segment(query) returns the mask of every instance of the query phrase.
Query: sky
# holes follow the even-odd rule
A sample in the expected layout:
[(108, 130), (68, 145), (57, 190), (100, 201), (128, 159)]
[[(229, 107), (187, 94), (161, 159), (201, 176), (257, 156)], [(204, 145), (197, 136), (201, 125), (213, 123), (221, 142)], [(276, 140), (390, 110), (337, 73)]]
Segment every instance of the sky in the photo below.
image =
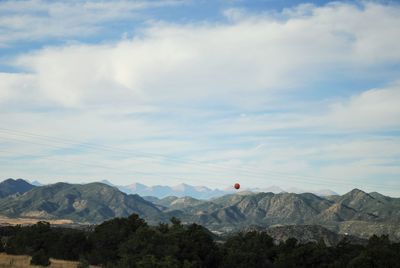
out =
[(173, 185), (183, 183), (225, 189), (239, 181), (244, 188), (278, 186), (285, 188), (295, 187), (309, 190), (330, 189), (342, 194), (354, 188), (400, 197), (400, 3), (396, 1), (334, 1), (265, 0), (243, 1), (238, 0), (90, 1), (0, 1), (0, 179), (21, 178), (48, 183), (60, 181), (82, 183), (106, 179), (119, 186), (138, 182), (149, 185)]

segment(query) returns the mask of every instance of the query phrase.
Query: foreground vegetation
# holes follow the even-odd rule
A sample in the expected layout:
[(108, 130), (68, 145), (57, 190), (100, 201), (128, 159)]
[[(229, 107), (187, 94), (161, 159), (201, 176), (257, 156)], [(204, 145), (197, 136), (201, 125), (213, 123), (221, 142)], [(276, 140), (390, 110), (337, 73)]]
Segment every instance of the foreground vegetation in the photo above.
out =
[(273, 239), (264, 232), (251, 232), (234, 234), (223, 242), (216, 242), (215, 237), (206, 229), (199, 225), (193, 224), (184, 227), (178, 219), (173, 218), (170, 225), (161, 223), (157, 226), (150, 226), (135, 214), (127, 218), (118, 218), (107, 221), (99, 225), (92, 231), (86, 231), (63, 228), (51, 228), (48, 222), (40, 222), (34, 225), (25, 227), (17, 226), (0, 228), (1, 241), (0, 250), (8, 254), (23, 255), (31, 255), (33, 264), (48, 264), (48, 257), (81, 262), (79, 267), (88, 267), (88, 263), (108, 267), (282, 267), (400, 267), (400, 243), (391, 243), (387, 236), (372, 236), (366, 246), (350, 244), (346, 239), (333, 247), (327, 247), (322, 241), (317, 243), (298, 244), (295, 239), (289, 239), (285, 242), (277, 245), (273, 243)]

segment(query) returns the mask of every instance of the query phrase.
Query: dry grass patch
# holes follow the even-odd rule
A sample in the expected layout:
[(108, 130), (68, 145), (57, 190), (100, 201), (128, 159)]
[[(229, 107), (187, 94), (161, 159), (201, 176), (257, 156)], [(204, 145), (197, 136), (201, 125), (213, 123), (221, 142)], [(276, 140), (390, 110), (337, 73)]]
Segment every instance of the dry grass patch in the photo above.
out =
[[(30, 265), (31, 256), (21, 255), (8, 255), (4, 253), (0, 253), (0, 268), (12, 268), (10, 267), (16, 268), (37, 267), (41, 267), (43, 266)], [(51, 263), (48, 267), (55, 268), (75, 268), (78, 266), (78, 262), (53, 259), (52, 258), (50, 259)], [(99, 266), (95, 266), (91, 265), (90, 267), (95, 268), (99, 268)]]
[(0, 216), (0, 225), (30, 225), (35, 224), (40, 221), (44, 221), (48, 222), (53, 225), (58, 225), (71, 224), (74, 222), (73, 221), (65, 219), (57, 220), (41, 219), (37, 218), (9, 218), (5, 216), (1, 215)]

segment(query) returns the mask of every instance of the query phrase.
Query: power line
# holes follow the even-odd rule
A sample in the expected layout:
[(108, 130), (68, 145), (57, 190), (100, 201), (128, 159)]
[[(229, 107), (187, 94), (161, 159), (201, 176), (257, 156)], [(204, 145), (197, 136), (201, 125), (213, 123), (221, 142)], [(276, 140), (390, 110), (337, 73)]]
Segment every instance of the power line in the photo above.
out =
[[(36, 155), (24, 154), (23, 157), (39, 158), (43, 158), (46, 160), (55, 161), (63, 163), (70, 163), (75, 164), (80, 166), (84, 166), (95, 167), (110, 170), (117, 171), (121, 174), (126, 174), (120, 171), (120, 169), (106, 166), (104, 165), (99, 165), (86, 162), (79, 161), (65, 160), (55, 159), (50, 156), (40, 156)], [(127, 171), (132, 173), (144, 175), (149, 176), (166, 176), (163, 174), (152, 172), (146, 172), (135, 170), (128, 169)], [(287, 181), (292, 182), (300, 182), (304, 183), (306, 181), (295, 179), (285, 177)], [(307, 181), (312, 182), (319, 185), (332, 185), (327, 182), (315, 181)], [(203, 179), (196, 179), (204, 182), (215, 183), (215, 180)], [(182, 180), (186, 178), (182, 177), (177, 177), (168, 175), (169, 178), (173, 179)], [(354, 183), (347, 183), (339, 182), (338, 184), (350, 186), (354, 187)], [(256, 179), (265, 181), (266, 178), (251, 177), (251, 179)], [(10, 151), (0, 150), (0, 152), (14, 154)], [(369, 186), (373, 186), (372, 184), (368, 184)], [(386, 188), (380, 185), (381, 188)], [(375, 185), (374, 187), (379, 187)]]
[[(58, 149), (62, 149), (64, 147), (60, 147), (52, 145), (34, 142), (30, 141), (20, 140), (13, 138), (7, 137), (6, 139), (15, 141), (20, 142), (31, 144), (43, 145), (46, 146)], [(255, 174), (251, 175), (251, 178), (263, 179), (264, 181), (266, 178), (266, 174), (258, 174), (254, 175)], [(289, 177), (281, 174), (272, 174), (272, 176), (283, 177), (287, 179)], [(299, 180), (294, 179), (290, 179), (291, 181), (304, 182), (304, 180), (303, 179)], [(141, 159), (136, 159), (135, 161), (147, 162)], [(321, 181), (313, 181), (316, 183), (323, 184)], [(210, 173), (210, 171), (204, 171), (203, 169), (203, 172)], [(308, 183), (309, 182), (313, 180), (307, 179)], [(211, 174), (215, 175), (215, 171)], [(228, 172), (232, 172), (231, 170)], [(249, 174), (246, 175), (249, 176)]]
[[(65, 163), (71, 163), (76, 165), (92, 167), (116, 171), (120, 171), (120, 169), (107, 166), (103, 165), (94, 164), (86, 162), (61, 159), (54, 159), (54, 157), (48, 156), (41, 156), (29, 154), (24, 154), (19, 156), (23, 157), (40, 158), (41, 158), (45, 160), (56, 161), (56, 162)], [(154, 176), (155, 175), (159, 176), (160, 174), (152, 172), (146, 172), (135, 170), (127, 170), (130, 172), (137, 174)], [(0, 150), (1, 153), (4, 153), (13, 154), (13, 152), (4, 150)], [(180, 177), (174, 177), (170, 176), (170, 178), (182, 180), (184, 178)], [(125, 173), (121, 172), (119, 173), (123, 174)]]
[[(196, 166), (206, 172), (211, 172), (215, 173), (215, 169), (224, 170), (228, 170), (230, 173), (235, 170), (253, 179), (256, 178), (265, 180), (267, 175), (275, 177), (283, 177), (289, 181), (316, 183), (321, 185), (328, 184), (327, 180), (332, 180), (335, 184), (350, 185), (354, 186), (354, 183), (349, 183), (349, 182), (333, 178), (326, 178), (314, 176), (306, 176), (267, 170), (263, 170), (263, 173), (241, 168), (232, 168), (230, 167), (212, 164), (206, 164), (200, 161), (183, 159), (171, 156), (167, 156), (162, 154), (135, 152), (120, 149), (108, 146), (103, 146), (91, 143), (83, 143), (70, 139), (64, 139), (27, 132), (21, 131), (16, 131), (4, 128), (0, 128), (0, 132), (24, 137), (33, 138), (48, 142), (70, 146), (76, 146), (83, 147), (94, 150), (99, 150), (123, 154), (132, 156), (140, 156), (154, 160), (155, 159), (160, 160), (160, 158), (170, 162), (181, 163), (191, 166)], [(51, 144), (46, 144), (29, 141), (22, 141), (14, 138), (6, 137), (9, 139), (15, 140), (19, 142), (24, 142), (52, 147), (59, 149), (63, 149), (63, 147), (58, 147)], [(144, 161), (143, 159), (139, 159), (139, 161)], [(320, 179), (317, 181), (314, 179)], [(377, 187), (382, 187), (381, 185)]]
[(160, 159), (156, 157), (159, 157), (170, 162), (175, 162), (188, 164), (192, 165), (196, 165), (202, 168), (210, 169), (211, 168), (216, 168), (226, 170), (230, 170), (234, 169), (240, 172), (245, 172), (248, 174), (261, 175), (265, 175), (265, 173), (285, 175), (286, 176), (305, 178), (310, 179), (310, 178), (325, 179), (333, 180), (338, 181), (338, 178), (333, 178), (321, 177), (312, 175), (308, 176), (284, 172), (269, 170), (265, 170), (261, 171), (262, 173), (258, 172), (253, 169), (249, 169), (237, 167), (231, 167), (213, 164), (203, 162), (189, 159), (182, 159), (177, 157), (164, 155), (162, 154), (138, 152), (139, 151), (134, 152), (120, 149), (108, 146), (103, 146), (91, 143), (82, 143), (74, 140), (68, 139), (63, 139), (47, 136), (25, 132), (19, 133), (8, 129), (0, 128), (0, 132), (4, 130), (11, 132), (15, 135), (30, 137), (42, 138), (54, 140), (55, 143), (60, 143), (71, 146), (75, 146), (77, 144), (82, 147), (85, 147), (90, 149), (107, 151), (136, 156), (142, 156), (152, 159)]

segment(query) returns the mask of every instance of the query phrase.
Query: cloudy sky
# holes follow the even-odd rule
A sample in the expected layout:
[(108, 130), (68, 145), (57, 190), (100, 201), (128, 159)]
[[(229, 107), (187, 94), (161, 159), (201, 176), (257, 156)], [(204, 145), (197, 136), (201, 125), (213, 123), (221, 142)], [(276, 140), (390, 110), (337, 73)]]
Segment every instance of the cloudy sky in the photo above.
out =
[(182, 183), (227, 188), (238, 180), (245, 187), (266, 187), (274, 185), (312, 190), (326, 188), (343, 193), (355, 187), (400, 197), (400, 4), (396, 1), (347, 1), (343, 2), (282, 0), (227, 1), (178, 0), (162, 1), (33, 1), (0, 1), (0, 178), (23, 178), (49, 183), (58, 181), (85, 182), (107, 179), (116, 184), (140, 183), (171, 185)]

